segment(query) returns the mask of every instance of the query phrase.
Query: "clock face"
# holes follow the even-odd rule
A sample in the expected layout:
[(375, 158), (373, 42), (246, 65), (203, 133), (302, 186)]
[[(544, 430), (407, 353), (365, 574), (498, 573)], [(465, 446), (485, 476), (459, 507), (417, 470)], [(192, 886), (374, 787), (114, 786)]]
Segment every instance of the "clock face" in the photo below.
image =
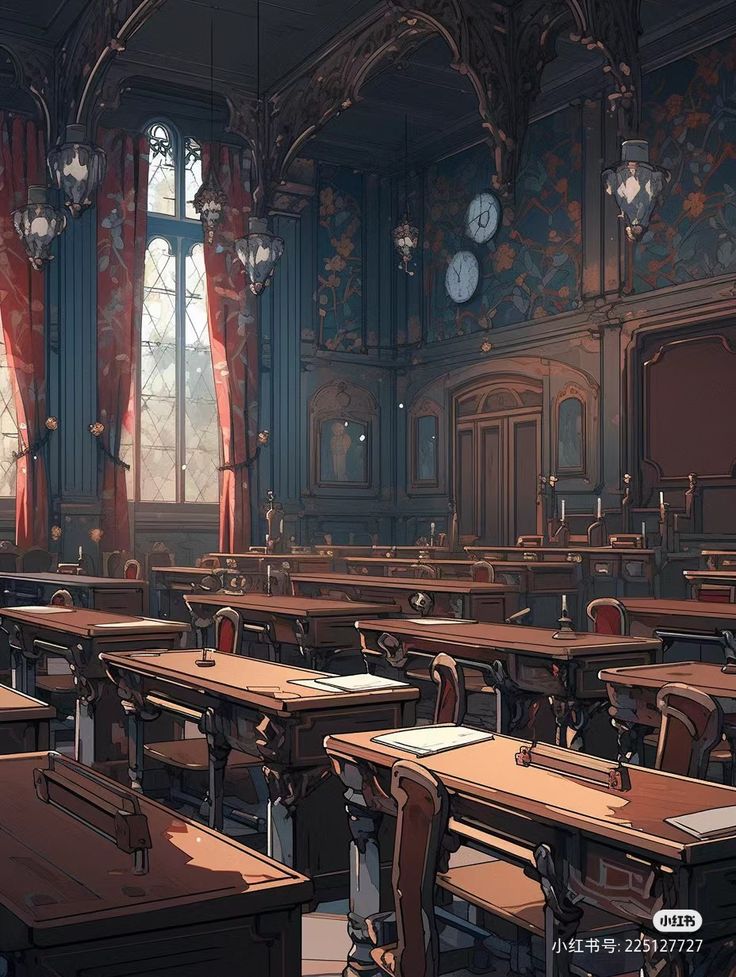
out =
[(457, 303), (467, 302), (473, 295), (478, 285), (479, 279), (479, 265), (475, 255), (468, 251), (459, 251), (451, 259), (448, 266), (445, 283), (447, 292), (451, 299)]
[(500, 224), (502, 211), (500, 200), (492, 191), (483, 191), (474, 197), (468, 208), (466, 216), (466, 231), (469, 237), (476, 243), (481, 244), (490, 241), (496, 233)]

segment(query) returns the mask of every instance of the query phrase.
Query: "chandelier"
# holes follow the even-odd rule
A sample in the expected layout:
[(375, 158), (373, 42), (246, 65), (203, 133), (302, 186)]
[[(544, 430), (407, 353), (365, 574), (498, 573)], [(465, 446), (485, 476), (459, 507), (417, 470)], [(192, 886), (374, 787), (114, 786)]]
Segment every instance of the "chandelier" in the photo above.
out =
[(65, 141), (50, 149), (47, 155), (47, 161), (52, 180), (56, 187), (63, 192), (66, 206), (74, 217), (78, 217), (87, 207), (91, 206), (95, 192), (101, 184), (106, 171), (106, 156), (103, 150), (86, 140), (86, 129), (84, 125), (75, 124), (66, 126)]
[[(245, 268), (250, 291), (258, 297), (270, 284), (277, 264), (284, 252), (284, 240), (270, 232), (267, 218), (257, 215), (263, 203), (263, 195), (267, 188), (264, 178), (262, 166), (259, 164), (259, 186), (254, 196), (257, 201), (256, 215), (250, 217), (248, 223), (248, 233), (242, 238), (236, 241), (234, 246), (237, 254)], [(260, 0), (256, 2), (256, 109), (255, 116), (258, 128), (258, 137), (256, 143), (259, 153), (263, 153), (265, 126), (262, 109), (260, 80)]]
[(66, 215), (47, 202), (47, 188), (42, 186), (28, 186), (28, 204), (12, 213), (13, 224), (24, 246), (32, 266), (37, 270), (42, 270), (45, 263), (52, 259), (50, 249), (53, 242), (65, 229), (67, 221)]
[(215, 231), (223, 215), (224, 208), (228, 201), (226, 194), (221, 190), (214, 172), (214, 142), (213, 138), (214, 126), (214, 14), (211, 10), (210, 23), (210, 155), (209, 172), (194, 196), (192, 203), (201, 220), (207, 243), (213, 244)]
[(284, 239), (270, 233), (266, 219), (257, 217), (249, 217), (248, 234), (235, 242), (236, 253), (245, 267), (250, 289), (255, 295), (259, 295), (270, 285), (276, 266), (284, 251)]
[(603, 181), (606, 192), (614, 197), (624, 222), (626, 235), (633, 242), (640, 240), (646, 231), (655, 208), (661, 196), (665, 184), (670, 178), (670, 173), (662, 167), (649, 163), (649, 146), (646, 140), (623, 140), (620, 163), (605, 169), (602, 174)]

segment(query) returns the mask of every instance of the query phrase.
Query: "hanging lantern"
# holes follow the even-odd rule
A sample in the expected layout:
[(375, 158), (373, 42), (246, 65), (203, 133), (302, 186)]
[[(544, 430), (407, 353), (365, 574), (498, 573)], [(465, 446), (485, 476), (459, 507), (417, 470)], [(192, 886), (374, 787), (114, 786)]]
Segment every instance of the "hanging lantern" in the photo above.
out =
[(207, 243), (212, 244), (214, 239), (214, 233), (222, 217), (224, 208), (228, 198), (220, 188), (212, 170), (210, 172), (196, 193), (193, 199), (193, 205), (200, 218)]
[(245, 237), (235, 242), (235, 248), (238, 256), (245, 267), (251, 291), (259, 296), (270, 283), (276, 266), (284, 251), (284, 243), (283, 239), (270, 233), (267, 220), (262, 218), (253, 217), (249, 219), (249, 232)]
[(38, 270), (42, 270), (46, 261), (53, 259), (49, 251), (54, 240), (65, 230), (67, 217), (47, 202), (47, 187), (39, 186), (28, 186), (28, 202), (26, 206), (14, 211), (12, 215), (14, 227), (22, 241), (33, 267)]
[(620, 210), (620, 217), (624, 220), (626, 235), (633, 242), (640, 240), (649, 226), (649, 222), (662, 193), (665, 184), (670, 178), (670, 173), (662, 167), (649, 163), (649, 148), (647, 140), (627, 140), (622, 143), (622, 158), (620, 163), (603, 171), (602, 176), (606, 192), (613, 196)]
[(408, 268), (412, 260), (419, 241), (419, 232), (417, 227), (411, 224), (408, 213), (406, 212), (399, 224), (395, 227), (392, 233), (394, 245), (401, 258), (402, 263), (398, 267), (412, 277), (415, 273)]
[(86, 140), (86, 130), (84, 126), (76, 124), (66, 126), (65, 142), (50, 149), (46, 158), (53, 183), (63, 192), (66, 205), (74, 217), (79, 217), (83, 210), (92, 205), (95, 192), (101, 184), (106, 171), (106, 156), (103, 150)]

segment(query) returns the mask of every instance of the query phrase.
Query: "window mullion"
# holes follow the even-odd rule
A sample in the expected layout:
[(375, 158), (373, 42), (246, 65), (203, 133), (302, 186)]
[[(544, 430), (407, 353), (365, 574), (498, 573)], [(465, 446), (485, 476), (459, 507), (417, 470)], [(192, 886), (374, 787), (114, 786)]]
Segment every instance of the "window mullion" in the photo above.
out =
[(185, 324), (186, 308), (186, 244), (180, 237), (177, 242), (176, 315), (176, 411), (177, 420), (176, 443), (177, 485), (177, 502), (185, 502), (185, 489), (186, 473), (183, 467), (186, 463), (185, 420), (186, 385), (185, 380), (185, 354), (186, 332)]

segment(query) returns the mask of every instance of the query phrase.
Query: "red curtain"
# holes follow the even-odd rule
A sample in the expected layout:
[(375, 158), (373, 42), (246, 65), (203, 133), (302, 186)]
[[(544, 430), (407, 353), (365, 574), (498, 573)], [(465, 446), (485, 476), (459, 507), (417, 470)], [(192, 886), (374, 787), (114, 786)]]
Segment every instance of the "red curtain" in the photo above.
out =
[(106, 427), (100, 439), (114, 458), (103, 452), (99, 452), (102, 468), (102, 502), (101, 525), (104, 550), (129, 550), (131, 545), (125, 468), (113, 459), (119, 459), (125, 434), (133, 435), (135, 380), (142, 306), (146, 235), (148, 163), (148, 138), (116, 130), (103, 130), (98, 133), (98, 142), (107, 154), (107, 170), (104, 182), (97, 195), (97, 268), (98, 418)]
[[(27, 185), (47, 184), (43, 134), (34, 122), (0, 112), (0, 315), (9, 366), (12, 376), (17, 423), (23, 447), (34, 444), (46, 434), (46, 368), (44, 297), (45, 274), (32, 268), (12, 222), (12, 211), (27, 203)], [(16, 544), (23, 548), (48, 545), (48, 486), (44, 452), (39, 450), (35, 458), (30, 453), (18, 459), (16, 477)]]
[(250, 476), (249, 464), (255, 458), (257, 444), (258, 402), (258, 332), (256, 299), (248, 289), (244, 269), (233, 249), (233, 242), (245, 234), (252, 201), (249, 185), (250, 167), (246, 152), (230, 146), (215, 145), (203, 147), (203, 174), (208, 174), (211, 163), (221, 187), (228, 199), (213, 245), (205, 244), (208, 318), (219, 422), (221, 430), (223, 458), (220, 486), (220, 550), (230, 552), (241, 552), (251, 543)]

